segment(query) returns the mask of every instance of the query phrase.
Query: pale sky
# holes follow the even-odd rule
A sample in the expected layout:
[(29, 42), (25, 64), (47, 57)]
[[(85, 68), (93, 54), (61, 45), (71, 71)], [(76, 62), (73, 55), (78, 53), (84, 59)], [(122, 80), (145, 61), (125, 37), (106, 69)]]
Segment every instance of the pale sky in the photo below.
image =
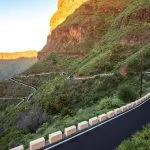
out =
[(14, 52), (28, 50), (41, 50), (45, 44), (47, 39), (47, 36), (50, 31), (49, 23), (50, 19), (50, 18), (57, 9), (57, 0), (0, 0), (0, 52)]

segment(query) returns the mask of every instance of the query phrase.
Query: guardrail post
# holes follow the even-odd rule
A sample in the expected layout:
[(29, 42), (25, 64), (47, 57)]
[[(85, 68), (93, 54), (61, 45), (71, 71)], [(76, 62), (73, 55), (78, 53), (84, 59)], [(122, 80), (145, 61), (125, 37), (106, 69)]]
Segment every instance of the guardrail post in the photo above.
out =
[(42, 138), (40, 138), (30, 142), (30, 150), (36, 150), (44, 147), (45, 145), (45, 140), (43, 136)]
[(91, 126), (96, 125), (99, 121), (97, 117), (95, 117), (90, 119), (89, 120), (89, 125)]
[(84, 122), (78, 123), (78, 130), (83, 130), (89, 127), (89, 125), (87, 121), (82, 121)]
[(9, 150), (24, 150), (24, 146), (22, 145), (19, 146), (11, 149)]
[(103, 114), (98, 116), (99, 122), (102, 122), (108, 119), (108, 118), (106, 114)]
[(62, 132), (60, 131), (58, 131), (49, 135), (49, 143), (51, 144), (59, 141), (62, 140), (63, 136), (62, 138)]
[(109, 119), (115, 116), (115, 115), (114, 111), (111, 111), (107, 113), (107, 116)]
[(64, 132), (65, 136), (69, 136), (75, 133), (76, 133), (77, 130), (75, 125), (67, 128), (65, 128)]

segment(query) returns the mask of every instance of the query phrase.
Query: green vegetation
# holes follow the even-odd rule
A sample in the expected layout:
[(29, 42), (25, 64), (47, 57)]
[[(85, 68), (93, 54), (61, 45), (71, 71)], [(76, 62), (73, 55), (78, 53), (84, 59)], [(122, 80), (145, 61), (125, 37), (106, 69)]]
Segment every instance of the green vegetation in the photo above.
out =
[[(80, 47), (79, 51), (87, 47), (91, 50), (83, 59), (75, 58), (60, 54), (51, 53), (21, 75), (28, 75), (52, 72), (51, 75), (24, 77), (18, 76), (17, 79), (27, 84), (34, 86), (37, 90), (29, 102), (25, 102), (16, 109), (13, 108), (14, 104), (11, 104), (11, 102), (5, 103), (0, 108), (2, 108), (0, 115), (0, 149), (5, 150), (18, 145), (23, 144), (27, 147), (30, 140), (33, 140), (39, 137), (43, 136), (47, 138), (48, 134), (57, 130), (61, 130), (65, 127), (75, 124), (80, 121), (89, 119), (91, 117), (96, 116), (135, 100), (139, 97), (141, 63), (143, 71), (148, 71), (150, 62), (150, 47), (148, 35), (150, 27), (149, 21), (146, 17), (144, 20), (135, 17), (136, 11), (141, 13), (141, 8), (146, 9), (149, 4), (149, 1), (143, 0), (136, 0), (136, 2), (131, 0), (125, 8), (120, 12), (110, 15), (105, 16), (105, 13), (99, 13), (95, 12), (90, 15), (91, 20), (98, 19), (99, 17), (105, 21), (103, 31), (98, 28), (97, 35), (96, 33), (92, 36), (87, 36), (90, 38), (76, 45), (72, 45), (74, 51)], [(87, 76), (95, 74), (105, 73), (106, 72), (113, 72), (115, 76), (109, 77), (97, 77), (93, 79), (81, 80), (68, 79), (68, 76), (74, 75)], [(14, 84), (14, 91), (9, 95), (22, 96), (28, 95), (27, 89), (23, 89)], [(150, 92), (150, 85), (149, 76), (143, 74), (143, 94)], [(0, 89), (1, 95), (6, 96), (12, 88), (6, 88), (8, 83), (4, 82)], [(68, 18), (68, 20), (72, 20), (76, 14), (75, 22), (79, 20), (78, 15), (79, 8), (73, 15)], [(62, 26), (67, 26), (70, 22), (66, 20)], [(62, 43), (58, 43), (57, 47), (61, 48)], [(65, 72), (65, 74), (60, 76), (60, 72)], [(94, 44), (90, 42), (96, 39)], [(102, 38), (95, 38), (94, 36), (100, 37)], [(118, 0), (121, 4), (123, 2)]]
[(119, 86), (118, 92), (118, 96), (122, 101), (126, 102), (130, 102), (135, 100), (137, 96), (136, 92), (135, 92), (134, 88), (129, 85), (124, 85), (120, 87)]
[(124, 141), (120, 144), (116, 150), (149, 150), (150, 146), (150, 125), (148, 125), (148, 126), (143, 129), (143, 130), (138, 132), (131, 137), (131, 138)]
[(36, 74), (44, 72), (55, 72), (53, 73), (62, 72), (67, 72), (71, 71), (71, 67), (72, 69), (73, 67), (78, 61), (78, 59), (77, 58), (73, 58), (69, 56), (65, 56), (60, 54), (50, 53), (49, 54), (49, 55), (44, 58), (39, 62), (22, 74), (26, 75), (31, 74)]
[(25, 87), (25, 86), (19, 84), (12, 81), (4, 81), (0, 82), (0, 97), (3, 98), (12, 98), (21, 97), (25, 97), (30, 94), (31, 90), (29, 87)]

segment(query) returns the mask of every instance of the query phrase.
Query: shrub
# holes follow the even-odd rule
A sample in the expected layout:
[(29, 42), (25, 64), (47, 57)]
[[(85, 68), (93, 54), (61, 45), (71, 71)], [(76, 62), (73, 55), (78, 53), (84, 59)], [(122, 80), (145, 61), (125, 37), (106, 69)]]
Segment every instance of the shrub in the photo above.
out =
[(146, 126), (142, 131), (139, 131), (132, 136), (132, 137), (128, 139), (123, 141), (116, 149), (117, 150), (149, 150), (150, 146), (150, 125)]
[(113, 105), (112, 101), (108, 98), (105, 98), (101, 100), (100, 105), (101, 109), (109, 109), (113, 107)]
[(17, 128), (22, 129), (27, 129), (31, 131), (31, 132), (35, 132), (36, 129), (44, 122), (45, 122), (46, 118), (45, 112), (44, 114), (43, 111), (39, 108), (32, 108), (29, 112), (25, 113), (22, 113), (19, 120), (17, 124)]
[(118, 90), (118, 95), (119, 99), (123, 101), (124, 102), (130, 102), (135, 100), (137, 96), (137, 95), (133, 87), (129, 85), (123, 85), (119, 87)]

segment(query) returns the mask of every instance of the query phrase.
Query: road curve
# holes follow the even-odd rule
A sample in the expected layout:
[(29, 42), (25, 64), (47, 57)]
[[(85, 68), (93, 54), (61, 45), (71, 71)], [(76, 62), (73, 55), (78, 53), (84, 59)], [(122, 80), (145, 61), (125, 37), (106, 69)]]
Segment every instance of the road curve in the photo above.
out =
[(147, 101), (130, 110), (127, 111), (113, 118), (95, 126), (90, 128), (87, 130), (78, 133), (71, 137), (65, 139), (53, 145), (49, 145), (44, 148), (44, 150), (113, 150), (125, 139), (129, 137), (134, 133), (139, 130), (145, 125), (149, 123), (150, 123), (150, 100), (147, 100)]
[(36, 91), (36, 88), (32, 86), (26, 84), (18, 80), (12, 78), (8, 80), (15, 82), (19, 84), (27, 87), (31, 89), (32, 91), (27, 97), (27, 101), (31, 100), (30, 99)]

